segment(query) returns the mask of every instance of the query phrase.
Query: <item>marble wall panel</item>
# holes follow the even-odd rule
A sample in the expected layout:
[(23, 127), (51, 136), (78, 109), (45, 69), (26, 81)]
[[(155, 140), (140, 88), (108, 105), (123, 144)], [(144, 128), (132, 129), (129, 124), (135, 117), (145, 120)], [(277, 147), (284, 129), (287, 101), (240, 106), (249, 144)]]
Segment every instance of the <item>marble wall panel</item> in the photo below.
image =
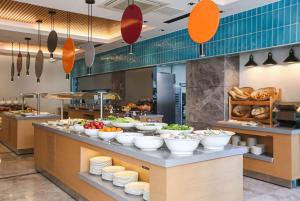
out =
[(197, 129), (205, 129), (213, 125), (215, 122), (226, 119), (228, 114), (228, 92), (233, 86), (237, 86), (239, 82), (239, 56), (233, 56), (231, 57), (221, 57), (195, 61), (190, 61), (187, 65), (187, 123), (193, 126)]

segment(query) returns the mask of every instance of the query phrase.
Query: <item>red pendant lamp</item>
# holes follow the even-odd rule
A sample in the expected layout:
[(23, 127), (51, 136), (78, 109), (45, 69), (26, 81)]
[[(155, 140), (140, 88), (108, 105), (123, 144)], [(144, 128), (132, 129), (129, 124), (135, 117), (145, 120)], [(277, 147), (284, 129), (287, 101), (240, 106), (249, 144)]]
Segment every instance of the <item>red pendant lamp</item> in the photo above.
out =
[[(125, 10), (122, 16), (121, 23), (121, 31), (122, 37), (125, 42), (130, 45), (130, 54), (132, 54), (133, 46), (132, 46), (139, 38), (142, 30), (143, 22), (143, 17), (141, 9), (136, 5), (134, 4), (134, 0)], [(129, 4), (129, 0), (128, 3)]]
[(75, 60), (75, 44), (73, 39), (71, 38), (70, 33), (70, 28), (71, 20), (69, 12), (67, 15), (67, 38), (64, 44), (63, 51), (62, 61), (64, 70), (66, 74), (66, 77), (67, 81), (70, 77), (70, 74), (73, 68)]
[(188, 31), (191, 38), (194, 42), (201, 44), (201, 52), (200, 50), (202, 56), (204, 55), (203, 44), (204, 43), (210, 40), (216, 33), (218, 29), (220, 20), (220, 12), (218, 6), (211, 0), (201, 0), (193, 9), (188, 19)]

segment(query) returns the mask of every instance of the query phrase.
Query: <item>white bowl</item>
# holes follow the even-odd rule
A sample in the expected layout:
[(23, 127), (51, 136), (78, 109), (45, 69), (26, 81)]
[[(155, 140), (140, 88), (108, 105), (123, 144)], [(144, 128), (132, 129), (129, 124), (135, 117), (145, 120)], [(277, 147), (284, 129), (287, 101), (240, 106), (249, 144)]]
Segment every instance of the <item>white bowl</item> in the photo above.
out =
[(78, 124), (76, 125), (74, 125), (74, 129), (79, 132), (84, 132), (85, 131), (84, 127)]
[(126, 133), (117, 134), (116, 139), (118, 142), (125, 146), (131, 146), (135, 143), (134, 142), (135, 137), (143, 136), (143, 134), (141, 133), (134, 133), (124, 132)]
[(105, 124), (103, 125), (110, 126), (112, 122), (111, 120), (110, 120), (100, 120)]
[(135, 123), (131, 122), (132, 123), (123, 123), (115, 122), (111, 122), (111, 124), (115, 127), (117, 127), (125, 129), (131, 128), (135, 126)]
[[(230, 139), (235, 133), (227, 131), (221, 131), (221, 133), (222, 134), (214, 135), (207, 135), (204, 133), (208, 130), (200, 130), (198, 131), (194, 131), (194, 133), (199, 135), (202, 139), (201, 138), (201, 143), (204, 147), (205, 149), (212, 150), (223, 150), (225, 146), (229, 143)], [(220, 132), (220, 131), (216, 131), (216, 132)]]
[(264, 148), (260, 146), (252, 146), (251, 149), (251, 153), (255, 155), (260, 155), (264, 153)]
[(134, 138), (134, 142), (135, 146), (139, 148), (143, 151), (155, 151), (162, 146), (164, 142), (163, 138), (159, 137), (151, 136), (142, 136), (140, 137), (136, 137)]
[(172, 154), (182, 156), (192, 155), (193, 153), (197, 148), (198, 147), (201, 140), (199, 139), (164, 139), (165, 142), (168, 148), (171, 152)]
[(97, 137), (98, 135), (98, 130), (100, 129), (85, 129), (85, 131), (84, 131), (86, 135), (90, 136), (91, 137)]
[(188, 134), (192, 133), (194, 129), (193, 128), (189, 130), (173, 130), (159, 129), (158, 132), (160, 134), (172, 134), (176, 135), (181, 134)]
[(115, 138), (117, 135), (118, 134), (122, 133), (124, 131), (112, 132), (103, 132), (99, 131), (98, 134), (99, 137), (105, 141), (109, 141)]
[[(168, 124), (162, 123), (152, 123), (142, 122), (140, 123), (136, 123), (135, 126), (138, 130), (147, 131), (154, 131), (158, 130), (167, 125)], [(150, 126), (149, 125), (149, 124), (154, 124)]]

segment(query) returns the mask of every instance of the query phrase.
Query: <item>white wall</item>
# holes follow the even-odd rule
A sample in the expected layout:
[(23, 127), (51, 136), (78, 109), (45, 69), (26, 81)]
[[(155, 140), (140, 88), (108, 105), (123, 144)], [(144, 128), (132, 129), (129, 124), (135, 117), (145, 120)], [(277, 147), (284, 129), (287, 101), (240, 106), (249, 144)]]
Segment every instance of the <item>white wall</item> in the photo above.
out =
[[(289, 48), (284, 47), (282, 48), (277, 48), (272, 50), (274, 60), (278, 61), (278, 65), (272, 66), (270, 67), (261, 65), (267, 57), (268, 51), (262, 51), (253, 53), (255, 61), (261, 66), (255, 67), (246, 67), (244, 66), (249, 59), (249, 54), (240, 54), (240, 86), (250, 86), (254, 88), (259, 88), (271, 86), (277, 87), (282, 89), (282, 101), (289, 102), (300, 102), (300, 63), (290, 64), (283, 64), (283, 60), (287, 57), (289, 52)], [(299, 46), (295, 47), (294, 46), (295, 54), (300, 59), (300, 47)]]
[[(70, 91), (70, 81), (65, 79), (65, 74), (63, 70), (61, 60), (59, 60), (55, 63), (50, 63), (48, 59), (44, 59), (44, 70), (41, 79), (41, 83), (37, 85), (35, 74), (35, 58), (31, 57), (30, 76), (28, 77), (25, 76), (26, 70), (25, 64), (26, 60), (23, 56), (23, 66), (21, 76), (18, 80), (17, 75), (16, 68), (15, 71), (15, 81), (10, 83), (10, 76), (11, 58), (10, 56), (0, 55), (0, 67), (1, 71), (0, 76), (0, 99), (5, 98), (16, 97), (20, 95), (20, 93), (45, 92), (57, 92)], [(53, 100), (47, 100), (43, 99), (41, 102), (41, 111), (55, 112), (60, 105), (60, 102)], [(28, 98), (27, 103), (35, 108), (36, 102), (33, 100), (29, 100)], [(15, 66), (16, 64), (16, 55), (15, 57)]]

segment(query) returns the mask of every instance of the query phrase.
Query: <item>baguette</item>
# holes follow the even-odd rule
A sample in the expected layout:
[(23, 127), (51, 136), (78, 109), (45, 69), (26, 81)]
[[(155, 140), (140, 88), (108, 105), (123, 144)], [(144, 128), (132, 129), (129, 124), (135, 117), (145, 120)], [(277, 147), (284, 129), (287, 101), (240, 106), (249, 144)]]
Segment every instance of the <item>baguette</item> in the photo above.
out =
[(233, 90), (237, 95), (244, 96), (244, 94), (242, 90), (241, 90), (237, 87), (233, 87)]

